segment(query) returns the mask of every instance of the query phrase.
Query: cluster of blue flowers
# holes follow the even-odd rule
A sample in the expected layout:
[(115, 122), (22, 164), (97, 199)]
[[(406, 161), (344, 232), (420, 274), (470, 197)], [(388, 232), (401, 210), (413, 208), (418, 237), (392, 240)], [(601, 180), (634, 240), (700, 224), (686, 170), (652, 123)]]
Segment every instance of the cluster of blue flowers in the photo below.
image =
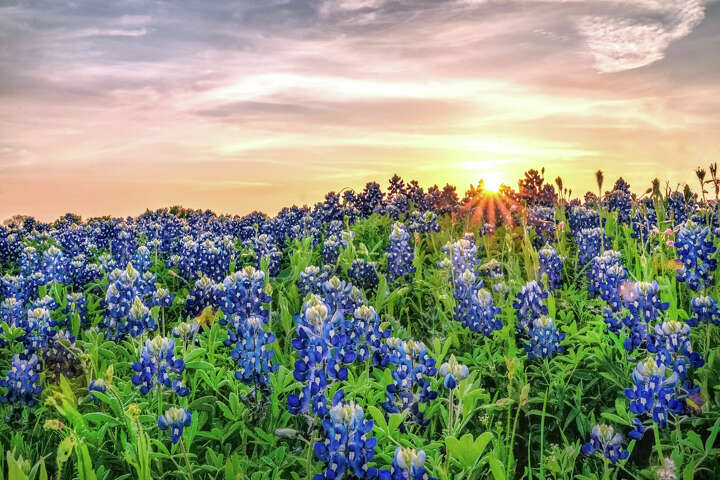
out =
[(132, 263), (128, 263), (124, 270), (115, 269), (109, 276), (109, 281), (104, 302), (107, 308), (105, 316), (99, 327), (105, 329), (105, 337), (117, 340), (129, 335), (134, 338), (148, 331), (154, 331), (157, 327), (155, 320), (150, 313), (150, 309), (145, 302), (149, 303), (155, 288), (155, 276), (149, 272), (141, 273), (133, 267)]
[(538, 251), (539, 273), (541, 279), (545, 276), (547, 276), (548, 288), (554, 290), (560, 288), (562, 285), (562, 281), (563, 263), (556, 249), (549, 245), (546, 245)]
[(437, 398), (438, 393), (430, 389), (430, 378), (436, 375), (435, 359), (430, 357), (424, 344), (413, 340), (403, 341), (396, 338), (392, 338), (387, 341), (391, 349), (390, 362), (395, 365), (391, 372), (394, 381), (386, 387), (386, 401), (381, 404), (387, 414), (400, 413), (406, 410), (410, 412), (407, 421), (421, 425), (425, 425), (429, 422), (420, 408), (421, 404), (425, 404)]
[(184, 427), (190, 426), (192, 422), (192, 412), (183, 408), (171, 407), (162, 415), (158, 417), (158, 428), (162, 430), (168, 429), (170, 431), (172, 443), (177, 443), (182, 437), (184, 431)]
[(415, 272), (415, 267), (413, 266), (414, 252), (413, 248), (410, 243), (410, 236), (402, 223), (396, 222), (393, 226), (392, 230), (389, 236), (390, 243), (387, 253), (387, 259), (388, 281), (392, 282), (396, 279), (411, 275)]
[(132, 368), (136, 375), (131, 376), (132, 383), (140, 388), (140, 392), (144, 395), (156, 388), (169, 388), (179, 396), (186, 396), (190, 391), (183, 385), (182, 376), (185, 366), (183, 359), (175, 359), (175, 343), (173, 339), (157, 336), (151, 340), (147, 340), (141, 352), (140, 360), (132, 364)]
[(36, 355), (32, 355), (27, 359), (21, 358), (21, 355), (14, 355), (12, 361), (12, 365), (5, 379), (0, 379), (0, 387), (7, 387), (7, 392), (4, 396), (0, 397), (0, 402), (4, 403), (19, 404), (23, 406), (32, 406), (37, 403), (38, 398), (43, 389), (39, 384), (40, 370), (39, 361)]
[(565, 339), (565, 334), (559, 333), (554, 323), (553, 319), (547, 316), (541, 316), (533, 321), (532, 327), (530, 331), (530, 342), (524, 346), (530, 359), (539, 358), (548, 358), (557, 353), (564, 353), (564, 347), (559, 344)]
[(314, 480), (330, 480), (343, 478), (347, 471), (356, 478), (363, 479), (372, 479), (378, 477), (378, 470), (374, 467), (369, 467), (367, 463), (373, 460), (377, 443), (376, 437), (370, 436), (374, 422), (365, 418), (363, 409), (352, 401), (345, 401), (344, 392), (341, 388), (333, 397), (331, 406), (327, 416), (322, 422), (325, 438), (314, 443), (314, 451), (317, 458), (326, 465), (323, 472), (315, 475)]
[(360, 288), (366, 291), (372, 291), (376, 289), (379, 283), (379, 279), (376, 268), (376, 264), (361, 258), (356, 258), (352, 263), (350, 268), (347, 273), (349, 278)]
[(530, 329), (536, 320), (548, 314), (548, 307), (543, 303), (549, 297), (549, 292), (544, 290), (537, 281), (530, 281), (524, 285), (517, 294), (516, 299), (513, 303), (513, 308), (515, 309), (517, 318), (516, 329), (518, 336), (525, 338), (529, 338), (530, 334)]
[(686, 282), (689, 288), (696, 291), (713, 286), (715, 282), (713, 274), (717, 267), (717, 260), (713, 258), (716, 248), (712, 240), (710, 228), (701, 226), (689, 220), (679, 230), (675, 242), (675, 246), (678, 256), (678, 262), (677, 281)]
[(592, 455), (597, 452), (609, 460), (614, 464), (619, 460), (628, 458), (629, 454), (628, 450), (623, 447), (623, 438), (620, 433), (616, 433), (612, 425), (600, 424), (594, 426), (591, 433), (590, 441), (582, 446), (582, 450), (585, 455)]
[(235, 374), (236, 378), (244, 383), (259, 386), (267, 386), (269, 382), (268, 374), (277, 370), (278, 366), (273, 360), (274, 353), (272, 346), (276, 336), (264, 328), (269, 319), (269, 311), (266, 306), (272, 300), (265, 290), (265, 273), (249, 265), (240, 271), (226, 277), (217, 288), (217, 294), (220, 299), (220, 308), (225, 316), (219, 322), (228, 325), (228, 337), (224, 343), (232, 348), (231, 356), (237, 362), (239, 369)]

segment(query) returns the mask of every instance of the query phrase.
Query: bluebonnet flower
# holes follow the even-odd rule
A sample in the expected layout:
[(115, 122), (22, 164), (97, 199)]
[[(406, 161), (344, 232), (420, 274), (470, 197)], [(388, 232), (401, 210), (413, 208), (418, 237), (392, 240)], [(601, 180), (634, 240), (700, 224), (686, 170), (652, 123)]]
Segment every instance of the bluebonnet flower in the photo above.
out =
[(513, 303), (513, 307), (516, 311), (516, 316), (518, 320), (516, 327), (518, 334), (523, 337), (528, 337), (530, 329), (536, 319), (548, 314), (548, 307), (543, 303), (548, 297), (549, 293), (540, 286), (537, 281), (530, 281), (524, 285), (517, 294), (516, 299)]
[(618, 212), (618, 223), (623, 224), (629, 224), (632, 210), (632, 198), (629, 190), (629, 186), (621, 177), (616, 183), (612, 192), (610, 192), (608, 199), (608, 209), (612, 212)]
[(623, 301), (621, 293), (626, 286), (628, 275), (627, 269), (621, 264), (621, 253), (611, 250), (606, 250), (603, 254), (596, 257), (592, 260), (591, 268), (587, 273), (589, 281), (588, 289), (590, 299), (598, 296), (608, 304), (603, 310), (603, 317), (609, 330), (617, 334), (621, 331), (624, 324), (622, 316)]
[(26, 313), (26, 322), (20, 323), (17, 326), (25, 329), (26, 333), (22, 340), (25, 346), (26, 351), (25, 355), (29, 355), (46, 350), (58, 332), (54, 329), (57, 321), (51, 320), (50, 309), (42, 307), (28, 309)]
[(169, 290), (163, 287), (158, 287), (153, 293), (151, 303), (152, 306), (170, 307), (172, 305), (175, 295), (171, 294)]
[(99, 400), (94, 394), (94, 392), (106, 393), (107, 387), (104, 379), (100, 378), (91, 381), (88, 387), (88, 393), (96, 404)]
[(271, 344), (275, 341), (275, 336), (263, 328), (269, 318), (269, 311), (266, 306), (272, 300), (265, 290), (265, 273), (249, 265), (240, 271), (226, 277), (217, 291), (220, 298), (220, 307), (225, 316), (220, 323), (228, 325), (228, 337), (224, 343), (232, 348), (231, 356), (239, 364), (239, 370), (235, 373), (236, 378), (244, 383), (264, 386), (268, 384), (268, 373), (276, 371), (279, 366), (271, 361), (274, 354)]
[(631, 438), (637, 440), (641, 440), (646, 432), (647, 428), (642, 421), (637, 418), (633, 418), (632, 423), (633, 428), (628, 434)]
[(415, 271), (415, 267), (413, 266), (414, 250), (410, 243), (410, 236), (402, 223), (396, 221), (389, 236), (390, 244), (387, 251), (388, 273), (388, 281), (392, 282), (396, 279), (408, 275), (412, 275)]
[(696, 291), (713, 286), (715, 282), (713, 274), (717, 267), (717, 261), (713, 256), (716, 250), (709, 227), (702, 227), (689, 220), (680, 229), (674, 243), (678, 256), (678, 262), (677, 281), (686, 282), (689, 288)]
[(328, 279), (329, 272), (314, 265), (308, 265), (303, 272), (300, 272), (300, 278), (298, 282), (298, 286), (301, 294), (304, 297), (310, 294), (320, 294), (322, 290), (322, 284)]
[(39, 361), (36, 355), (31, 355), (28, 359), (24, 359), (19, 355), (13, 355), (11, 370), (10, 368), (6, 378), (0, 380), (0, 387), (4, 387), (8, 390), (4, 395), (0, 397), (0, 403), (7, 403), (31, 406), (36, 405), (38, 397), (44, 388), (39, 385)]
[(540, 279), (547, 274), (548, 282), (548, 288), (553, 289), (559, 289), (562, 285), (562, 279), (563, 263), (556, 249), (549, 245), (546, 245), (538, 251), (539, 271)]
[(182, 385), (181, 376), (185, 368), (184, 360), (175, 358), (175, 342), (171, 339), (157, 336), (151, 340), (147, 340), (141, 352), (140, 361), (132, 363), (132, 368), (136, 373), (131, 379), (133, 384), (140, 387), (140, 392), (145, 395), (156, 386), (170, 388), (181, 397), (189, 393), (188, 389)]
[(377, 469), (368, 465), (374, 456), (377, 438), (370, 436), (373, 426), (373, 420), (365, 420), (363, 409), (351, 401), (347, 402), (344, 398), (344, 392), (341, 388), (334, 396), (327, 418), (323, 419), (322, 425), (326, 436), (323, 440), (315, 442), (314, 451), (317, 458), (325, 464), (325, 469), (322, 473), (314, 475), (314, 480), (329, 480), (343, 478), (346, 472), (359, 479), (376, 478), (378, 474)]
[(344, 314), (348, 314), (364, 303), (364, 299), (362, 291), (358, 288), (349, 283), (342, 281), (337, 276), (333, 276), (323, 283), (321, 288), (323, 300), (332, 311), (340, 311)]
[(208, 276), (202, 276), (200, 279), (195, 281), (194, 288), (190, 290), (185, 301), (185, 311), (191, 316), (197, 316), (208, 306), (212, 307), (217, 304), (215, 293), (216, 285)]
[(536, 205), (528, 207), (527, 214), (527, 219), (528, 225), (533, 227), (537, 235), (533, 238), (533, 243), (537, 246), (553, 241), (555, 237), (555, 221), (554, 208), (540, 205)]
[(339, 235), (332, 234), (326, 237), (323, 244), (322, 251), (323, 262), (327, 265), (335, 265), (339, 257), (341, 248), (345, 248), (348, 246)]
[(610, 240), (605, 234), (604, 228), (596, 228), (582, 229), (577, 237), (578, 249), (578, 263), (581, 265), (585, 265), (600, 254), (603, 247), (603, 244), (607, 246), (611, 245)]
[(472, 331), (476, 331), (481, 332), (485, 337), (490, 337), (493, 331), (500, 330), (504, 327), (497, 315), (502, 310), (495, 306), (492, 295), (485, 289), (477, 289), (476, 293), (472, 298), (472, 303), (467, 315), (463, 319), (463, 326), (467, 327)]
[(341, 310), (331, 311), (326, 303), (317, 295), (312, 295), (303, 307), (302, 314), (296, 316), (295, 321), (298, 325), (296, 330), (297, 336), (291, 342), (298, 354), (293, 374), (296, 380), (304, 383), (300, 393), (288, 395), (288, 408), (291, 413), (296, 414), (307, 412), (312, 401), (314, 414), (323, 417), (326, 413), (326, 401), (324, 392), (328, 385), (328, 380), (347, 380), (349, 371), (345, 365), (355, 361), (356, 354), (353, 348), (347, 348), (350, 325)]
[(109, 276), (109, 281), (104, 302), (107, 308), (104, 318), (98, 326), (105, 329), (106, 337), (112, 339), (121, 339), (129, 334), (134, 338), (147, 331), (154, 331), (156, 327), (154, 318), (150, 315), (150, 311), (143, 300), (155, 287), (149, 282), (154, 282), (154, 276), (146, 280), (129, 262), (125, 270), (114, 270)]
[(653, 200), (649, 198), (644, 198), (638, 201), (632, 223), (633, 231), (631, 236), (639, 242), (642, 246), (647, 247), (652, 233), (657, 230), (657, 215)]
[(584, 229), (591, 229), (600, 227), (601, 223), (600, 215), (596, 210), (587, 208), (582, 206), (576, 206), (569, 209), (568, 214), (568, 221), (572, 235), (577, 239)]
[(429, 210), (421, 213), (419, 210), (414, 210), (410, 215), (407, 221), (408, 227), (408, 231), (412, 233), (423, 234), (434, 232), (439, 232), (441, 229), (438, 223), (438, 218), (436, 213)]
[(33, 281), (32, 277), (26, 277), (22, 275), (14, 276), (7, 274), (4, 275), (0, 280), (2, 284), (1, 292), (5, 298), (16, 298), (20, 303), (24, 303), (28, 301), (37, 294), (38, 287), (45, 283), (43, 274), (38, 272), (36, 273), (42, 278), (37, 281)]
[(151, 256), (151, 252), (148, 247), (143, 245), (139, 247), (135, 253), (132, 263), (137, 270), (141, 272), (146, 272), (152, 264)]
[(378, 286), (379, 280), (374, 262), (369, 262), (361, 258), (356, 258), (352, 263), (350, 268), (347, 273), (349, 278), (361, 289), (371, 291), (375, 290)]
[(169, 429), (171, 434), (171, 439), (172, 443), (177, 443), (181, 438), (184, 431), (184, 427), (190, 426), (192, 422), (192, 412), (183, 408), (171, 407), (162, 415), (158, 419), (158, 427), (162, 430)]
[(693, 314), (687, 321), (688, 325), (695, 326), (701, 323), (720, 325), (720, 309), (718, 306), (717, 301), (709, 296), (703, 296), (699, 297), (696, 297), (691, 300), (691, 310)]
[(625, 282), (620, 289), (620, 294), (623, 300), (625, 306), (630, 313), (623, 318), (624, 323), (630, 330), (630, 335), (624, 342), (624, 347), (628, 350), (632, 350), (641, 346), (647, 341), (647, 337), (650, 324), (659, 317), (661, 313), (669, 308), (669, 302), (661, 302), (658, 297), (659, 287), (658, 282), (654, 281), (652, 283), (646, 282)]
[(674, 225), (679, 225), (686, 222), (688, 217), (687, 206), (684, 195), (681, 192), (675, 191), (668, 196), (668, 209)]
[(268, 263), (268, 267), (269, 275), (273, 277), (279, 273), (282, 259), (281, 258), (281, 254), (276, 245), (273, 237), (267, 234), (261, 234), (246, 242), (246, 246), (252, 249), (255, 255), (256, 261), (256, 268), (260, 269), (262, 260), (266, 260)]
[(636, 414), (652, 414), (653, 421), (663, 428), (667, 425), (668, 413), (671, 407), (675, 406), (673, 402), (678, 379), (677, 373), (673, 372), (669, 377), (666, 373), (666, 368), (663, 364), (656, 362), (655, 358), (650, 357), (644, 362), (639, 362), (634, 370), (632, 375), (634, 384), (633, 388), (625, 389), (625, 395), (630, 401), (630, 410)]
[(389, 338), (391, 331), (388, 329), (382, 329), (380, 317), (372, 306), (361, 305), (354, 310), (353, 315), (352, 325), (348, 335), (348, 342), (354, 345), (358, 361), (363, 362), (372, 355), (373, 365), (386, 367), (390, 361), (390, 352), (385, 339)]
[(564, 353), (564, 347), (559, 345), (565, 338), (565, 334), (559, 333), (554, 324), (553, 319), (547, 316), (542, 316), (534, 320), (532, 329), (530, 331), (530, 343), (525, 345), (525, 349), (530, 359), (539, 358), (549, 358), (555, 353)]
[(599, 451), (604, 457), (608, 459), (614, 464), (621, 459), (626, 459), (629, 455), (629, 451), (623, 448), (623, 438), (621, 434), (615, 432), (612, 426), (604, 424), (594, 425), (591, 433), (591, 437), (590, 441), (582, 446), (582, 450), (585, 455), (591, 455)]
[(45, 277), (48, 282), (53, 281), (60, 283), (67, 283), (69, 279), (68, 276), (68, 267), (69, 261), (62, 251), (53, 245), (44, 252), (42, 258), (42, 271)]
[(20, 267), (20, 271), (23, 276), (28, 276), (37, 271), (42, 271), (41, 266), (41, 262), (42, 260), (40, 255), (34, 247), (30, 246), (24, 248), (20, 256), (18, 263)]
[(134, 231), (129, 226), (118, 226), (118, 231), (115, 237), (110, 244), (111, 252), (116, 262), (120, 265), (125, 265), (129, 262), (137, 249), (137, 243)]
[(408, 410), (410, 414), (408, 420), (421, 425), (426, 425), (429, 421), (420, 409), (420, 404), (427, 403), (437, 398), (438, 393), (430, 389), (430, 377), (434, 377), (438, 373), (435, 364), (435, 360), (430, 357), (424, 344), (413, 340), (403, 341), (396, 338), (389, 338), (388, 343), (391, 350), (391, 363), (395, 364), (395, 368), (391, 371), (393, 382), (386, 387), (386, 401), (381, 404), (388, 415)]
[(452, 353), (449, 360), (441, 365), (438, 371), (439, 376), (443, 377), (443, 384), (446, 389), (452, 390), (456, 388), (459, 381), (469, 377), (469, 370), (467, 366), (458, 363), (453, 353)]
[(688, 367), (697, 368), (704, 366), (704, 361), (699, 354), (692, 350), (690, 339), (690, 328), (686, 323), (675, 320), (671, 320), (662, 323), (655, 326), (654, 333), (648, 335), (648, 352), (655, 353), (658, 362), (668, 367), (672, 367), (674, 371), (680, 379), (684, 379), (687, 375), (687, 371)]
[(194, 321), (190, 322), (182, 322), (173, 327), (172, 331), (172, 335), (176, 338), (183, 340), (183, 344), (185, 348), (193, 342), (195, 338), (199, 331), (199, 324)]
[(437, 480), (433, 477), (428, 477), (425, 467), (426, 455), (424, 451), (398, 446), (395, 451), (391, 470), (380, 470), (378, 480)]
[(68, 272), (69, 282), (78, 289), (83, 288), (89, 283), (100, 279), (103, 275), (101, 267), (96, 264), (87, 262), (85, 255), (79, 254), (72, 258), (68, 265)]

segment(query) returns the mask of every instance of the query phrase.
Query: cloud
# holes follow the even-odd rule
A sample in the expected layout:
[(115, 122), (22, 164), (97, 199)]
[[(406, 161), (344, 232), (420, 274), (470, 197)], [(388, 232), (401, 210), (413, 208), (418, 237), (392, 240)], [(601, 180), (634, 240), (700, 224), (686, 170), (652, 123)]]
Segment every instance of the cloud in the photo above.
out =
[(702, 20), (705, 14), (705, 6), (703, 0), (681, 0), (665, 1), (641, 0), (635, 5), (643, 7), (637, 16), (582, 16), (576, 21), (577, 28), (586, 40), (588, 46), (595, 60), (595, 67), (599, 72), (608, 73), (643, 67), (664, 58), (666, 49), (674, 41), (688, 35)]

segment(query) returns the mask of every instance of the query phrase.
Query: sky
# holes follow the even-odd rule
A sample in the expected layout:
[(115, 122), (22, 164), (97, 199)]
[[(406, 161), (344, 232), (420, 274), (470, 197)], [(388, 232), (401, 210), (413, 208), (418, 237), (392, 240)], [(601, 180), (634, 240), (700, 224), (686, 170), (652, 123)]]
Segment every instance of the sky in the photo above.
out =
[(720, 1), (693, 0), (261, 0), (215, 2), (206, 0), (0, 1), (0, 218), (25, 213), (49, 221), (69, 211), (86, 217), (107, 214), (123, 216), (177, 204), (239, 215), (258, 209), (272, 214), (284, 206), (318, 202), (327, 191), (361, 187), (370, 180), (386, 185), (393, 172), (424, 185), (455, 183), (460, 193), (481, 177), (515, 186), (526, 169), (545, 167), (549, 180), (559, 176), (578, 194), (595, 189), (594, 171), (602, 168), (608, 185), (621, 175), (640, 193), (657, 177), (673, 186), (686, 181), (695, 187), (694, 169), (720, 158)]

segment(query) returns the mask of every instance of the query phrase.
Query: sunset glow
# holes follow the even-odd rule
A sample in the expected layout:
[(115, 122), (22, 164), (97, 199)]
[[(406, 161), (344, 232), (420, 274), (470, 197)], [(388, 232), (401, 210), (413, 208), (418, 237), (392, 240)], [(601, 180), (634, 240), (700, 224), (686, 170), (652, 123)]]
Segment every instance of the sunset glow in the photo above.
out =
[(20, 212), (48, 220), (70, 211), (86, 216), (111, 213), (120, 216), (175, 204), (241, 214), (258, 208), (271, 213), (288, 204), (315, 203), (327, 192), (390, 178), (396, 172), (407, 180), (416, 179), (425, 187), (449, 182), (462, 191), (483, 177), (489, 190), (496, 190), (501, 180), (514, 187), (525, 169), (546, 166), (548, 179), (561, 175), (576, 195), (595, 189), (593, 171), (602, 168), (610, 182), (622, 175), (636, 191), (644, 191), (653, 176), (669, 180), (671, 186), (694, 181), (692, 169), (720, 156), (715, 133), (720, 125), (720, 66), (714, 61), (720, 41), (720, 3), (695, 0), (673, 2), (639, 1), (448, 1), (328, 0), (293, 2), (81, 2), (10, 3), (0, 7), (0, 161), (4, 183), (0, 191), (0, 218)]

